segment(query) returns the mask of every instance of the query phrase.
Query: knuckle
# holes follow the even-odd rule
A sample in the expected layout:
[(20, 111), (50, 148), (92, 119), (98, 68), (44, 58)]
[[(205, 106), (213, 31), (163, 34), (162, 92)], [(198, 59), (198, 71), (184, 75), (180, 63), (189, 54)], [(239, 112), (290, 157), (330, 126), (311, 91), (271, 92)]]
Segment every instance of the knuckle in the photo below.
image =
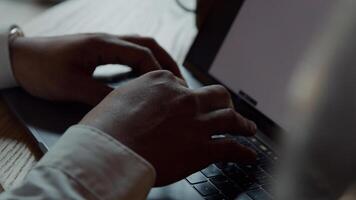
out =
[(162, 73), (162, 77), (163, 77), (170, 80), (175, 80), (175, 76), (174, 75), (171, 71), (165, 70), (161, 70), (163, 74)]
[(185, 103), (187, 106), (185, 107), (187, 107), (189, 112), (193, 114), (194, 114), (198, 113), (199, 109), (199, 103), (198, 96), (192, 92), (190, 92), (186, 95), (185, 99)]
[(113, 36), (110, 35), (105, 33), (99, 33), (95, 34), (92, 34), (88, 35), (84, 41), (89, 47), (92, 47), (97, 48), (102, 46), (103, 45), (108, 43), (108, 42)]
[(197, 113), (198, 109), (198, 104), (196, 95), (189, 91), (184, 89), (183, 90), (179, 89), (175, 89), (176, 94), (176, 98), (174, 98), (174, 104), (178, 112), (185, 115), (194, 115)]
[(194, 110), (197, 110), (194, 108), (197, 108), (198, 104), (197, 96), (193, 93), (192, 92), (188, 92), (183, 96), (182, 100), (182, 104), (185, 105)]
[(141, 47), (139, 53), (140, 51), (140, 56), (143, 58), (147, 58), (152, 59), (150, 58), (154, 57), (153, 52), (151, 51), (152, 50), (146, 47)]
[(175, 80), (174, 74), (171, 72), (167, 70), (158, 70), (154, 72), (155, 78), (166, 80), (171, 80), (169, 81)]
[(95, 44), (102, 43), (104, 40), (105, 35), (104, 37), (103, 34), (92, 34), (94, 35), (90, 35), (89, 38), (88, 36), (86, 42), (90, 44)]
[(225, 114), (228, 119), (236, 119), (236, 114), (235, 110), (231, 108), (227, 108), (225, 111)]
[(150, 72), (147, 74), (152, 84), (156, 89), (163, 90), (175, 91), (179, 85), (171, 72), (164, 70), (158, 70)]
[(157, 67), (158, 64), (155, 57), (153, 53), (150, 48), (138, 46), (135, 51), (136, 57), (137, 55), (138, 62), (147, 67), (151, 67), (153, 69), (157, 69), (158, 65)]
[(143, 37), (142, 40), (143, 40), (148, 44), (153, 46), (157, 46), (158, 44), (158, 42), (153, 38), (147, 37)]
[(213, 85), (214, 89), (217, 91), (226, 91), (227, 90), (224, 86), (220, 85)]
[(215, 88), (216, 92), (224, 96), (224, 97), (228, 97), (229, 99), (230, 95), (230, 94), (227, 88), (221, 85), (215, 85)]
[(161, 76), (161, 70), (154, 70), (156, 71), (151, 71), (145, 74), (144, 76), (148, 77), (148, 78), (154, 82), (158, 80), (159, 80), (159, 79)]

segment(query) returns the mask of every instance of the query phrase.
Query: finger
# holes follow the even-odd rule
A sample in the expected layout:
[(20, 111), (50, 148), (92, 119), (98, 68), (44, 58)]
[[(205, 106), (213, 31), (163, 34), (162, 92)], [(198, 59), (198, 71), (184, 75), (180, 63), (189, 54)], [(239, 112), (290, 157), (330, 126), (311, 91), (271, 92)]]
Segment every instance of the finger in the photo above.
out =
[(95, 80), (90, 77), (78, 77), (78, 79), (74, 85), (73, 83), (73, 89), (72, 98), (76, 101), (90, 105), (96, 106), (94, 105), (96, 105), (104, 99), (113, 89), (104, 84), (99, 82)]
[(217, 140), (212, 140), (207, 144), (208, 146), (208, 153), (210, 158), (209, 162), (211, 163), (220, 162), (218, 161), (227, 162), (234, 162), (247, 163), (251, 163), (255, 162), (256, 158), (256, 152), (251, 149), (240, 144), (236, 141), (232, 139), (215, 139)]
[(177, 82), (181, 85), (187, 88), (189, 88), (189, 87), (186, 81), (185, 80), (178, 77), (176, 77)]
[(120, 38), (126, 41), (140, 45), (149, 48), (153, 53), (155, 57), (163, 68), (168, 70), (175, 74), (178, 77), (183, 79), (183, 77), (176, 62), (173, 59), (168, 53), (168, 52), (163, 49), (154, 39), (145, 37), (129, 36), (120, 37)]
[(151, 50), (147, 48), (124, 40), (120, 40), (116, 37), (109, 35), (105, 35), (103, 36), (91, 36), (88, 43), (89, 45), (89, 55), (85, 55), (87, 56), (91, 66), (95, 67), (99, 65), (112, 64), (120, 64), (127, 65), (131, 67), (140, 74), (144, 74), (151, 71), (158, 70), (162, 69), (160, 64), (154, 56)]
[(230, 94), (226, 88), (220, 85), (210, 85), (212, 86), (208, 86), (197, 89), (194, 91), (197, 97), (200, 112), (209, 112), (214, 110), (228, 108), (232, 108), (234, 107), (231, 99), (231, 95)]
[(207, 133), (211, 135), (218, 133), (224, 133), (237, 134), (247, 136), (251, 136), (255, 135), (257, 131), (257, 127), (255, 123), (245, 118), (241, 115), (231, 108), (226, 108), (228, 109), (222, 109), (214, 111), (210, 113), (204, 114), (201, 118), (201, 120), (203, 127), (207, 128)]

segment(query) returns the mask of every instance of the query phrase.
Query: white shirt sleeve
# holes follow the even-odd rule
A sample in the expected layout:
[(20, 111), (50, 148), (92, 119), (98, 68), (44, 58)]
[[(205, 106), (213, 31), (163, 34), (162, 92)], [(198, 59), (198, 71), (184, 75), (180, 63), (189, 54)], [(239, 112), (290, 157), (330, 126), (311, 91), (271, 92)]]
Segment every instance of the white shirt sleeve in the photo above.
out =
[(67, 130), (58, 143), (46, 154), (29, 174), (23, 184), (0, 195), (0, 200), (7, 199), (77, 199), (134, 200), (138, 200), (145, 199), (148, 193), (155, 181), (155, 170), (148, 162), (125, 146), (101, 131), (94, 128), (81, 125), (76, 125)]
[(3, 26), (5, 27), (0, 27), (0, 89), (10, 88), (18, 85), (13, 75), (11, 65), (9, 49), (9, 37), (10, 29), (14, 26)]

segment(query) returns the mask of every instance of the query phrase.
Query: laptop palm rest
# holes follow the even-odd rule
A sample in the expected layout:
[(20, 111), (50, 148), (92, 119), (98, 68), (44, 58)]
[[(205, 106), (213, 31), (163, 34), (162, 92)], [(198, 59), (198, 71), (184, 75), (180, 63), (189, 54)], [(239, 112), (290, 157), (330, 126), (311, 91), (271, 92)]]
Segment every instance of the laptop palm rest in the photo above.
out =
[(79, 122), (84, 115), (90, 110), (90, 107), (79, 104), (56, 103), (39, 99), (28, 94), (21, 89), (16, 88), (3, 91), (2, 96), (13, 112), (29, 130), (39, 145), (43, 152), (47, 152), (50, 147), (54, 145), (61, 135), (71, 126)]

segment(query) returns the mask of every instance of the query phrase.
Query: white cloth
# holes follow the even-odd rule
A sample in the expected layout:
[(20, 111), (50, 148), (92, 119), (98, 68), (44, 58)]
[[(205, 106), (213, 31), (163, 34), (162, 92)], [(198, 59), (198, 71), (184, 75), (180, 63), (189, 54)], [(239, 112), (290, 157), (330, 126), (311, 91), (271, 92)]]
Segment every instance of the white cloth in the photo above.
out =
[(9, 48), (9, 36), (10, 30), (13, 26), (8, 26), (6, 27), (0, 27), (0, 89), (3, 89), (12, 87), (17, 86), (17, 83), (13, 75), (11, 66)]
[[(109, 200), (113, 199), (130, 200), (136, 200), (145, 199), (149, 191), (154, 184), (156, 175), (154, 169), (151, 164), (122, 144), (108, 135), (94, 128), (81, 125), (77, 125), (68, 129), (59, 141), (39, 162), (29, 174), (24, 182), (19, 186), (8, 191), (3, 192), (0, 196), (0, 200), (9, 199), (88, 199), (98, 200), (101, 199)], [(12, 75), (8, 47), (8, 36), (9, 28), (0, 29), (4, 31), (0, 33), (0, 88), (8, 88), (16, 85)]]
[(119, 199), (124, 200), (136, 200), (145, 199), (148, 193), (155, 181), (155, 172), (153, 167), (146, 161), (138, 155), (117, 141), (106, 134), (94, 128), (81, 125), (76, 125), (67, 130), (66, 132), (54, 147), (46, 154), (29, 174), (25, 181), (19, 186), (1, 194), (0, 199), (72, 199), (115, 200)]

